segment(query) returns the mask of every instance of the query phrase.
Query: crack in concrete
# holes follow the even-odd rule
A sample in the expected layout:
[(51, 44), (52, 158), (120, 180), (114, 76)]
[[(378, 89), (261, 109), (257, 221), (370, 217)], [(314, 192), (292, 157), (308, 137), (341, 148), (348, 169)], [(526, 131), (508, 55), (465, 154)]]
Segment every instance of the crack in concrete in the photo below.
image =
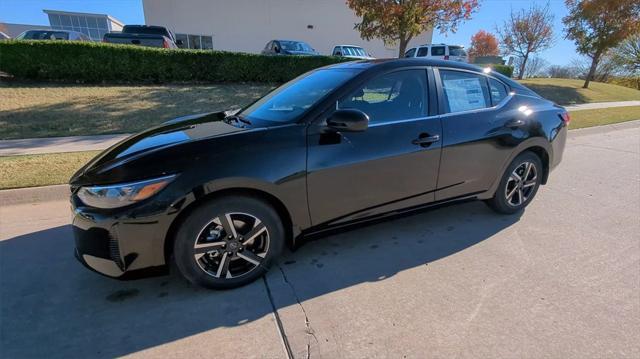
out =
[[(305, 325), (306, 329), (305, 331), (307, 335), (313, 337), (317, 344), (318, 340), (312, 327), (307, 313), (298, 296), (295, 288), (291, 282), (288, 279), (282, 267), (278, 264), (278, 268), (280, 271), (284, 281), (289, 285), (296, 301), (303, 313), (305, 320)], [(307, 353), (306, 358), (309, 359), (310, 357), (310, 351), (311, 345), (310, 338), (308, 338), (307, 345)]]
[(265, 276), (263, 276), (263, 282), (265, 286), (268, 298), (272, 307), (272, 313), (274, 317), (276, 326), (286, 354), (288, 359), (294, 359), (294, 358), (288, 338), (284, 329), (284, 326), (282, 322), (273, 299), (272, 293)]

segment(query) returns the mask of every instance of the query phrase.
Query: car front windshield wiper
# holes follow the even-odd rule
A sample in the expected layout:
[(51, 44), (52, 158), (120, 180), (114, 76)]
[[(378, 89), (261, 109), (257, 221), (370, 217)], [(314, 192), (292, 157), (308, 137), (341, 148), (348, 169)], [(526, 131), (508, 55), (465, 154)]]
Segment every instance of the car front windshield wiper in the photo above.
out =
[(225, 117), (223, 121), (226, 123), (237, 127), (246, 128), (252, 125), (252, 123), (247, 119), (238, 115), (230, 115)]

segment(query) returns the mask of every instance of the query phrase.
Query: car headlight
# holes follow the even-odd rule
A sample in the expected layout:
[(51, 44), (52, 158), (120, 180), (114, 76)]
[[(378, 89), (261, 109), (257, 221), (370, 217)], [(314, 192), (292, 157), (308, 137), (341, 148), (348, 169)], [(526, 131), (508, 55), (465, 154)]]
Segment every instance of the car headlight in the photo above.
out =
[(176, 176), (171, 175), (153, 179), (135, 182), (121, 184), (81, 187), (78, 191), (77, 195), (84, 204), (93, 207), (107, 209), (122, 207), (141, 201), (150, 197), (157, 193), (169, 184)]

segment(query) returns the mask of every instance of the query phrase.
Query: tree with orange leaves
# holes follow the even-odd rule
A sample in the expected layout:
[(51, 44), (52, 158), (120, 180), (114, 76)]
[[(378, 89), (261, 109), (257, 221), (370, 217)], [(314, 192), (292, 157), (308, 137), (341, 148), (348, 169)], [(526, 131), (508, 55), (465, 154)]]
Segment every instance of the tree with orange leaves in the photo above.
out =
[(494, 35), (490, 33), (483, 30), (479, 30), (478, 32), (471, 37), (471, 45), (468, 52), (469, 57), (473, 58), (481, 56), (499, 56), (498, 41)]
[(369, 40), (376, 38), (382, 39), (388, 45), (399, 43), (399, 57), (402, 57), (410, 40), (421, 33), (430, 29), (438, 29), (443, 33), (447, 31), (455, 32), (458, 24), (462, 21), (470, 19), (471, 15), (478, 6), (478, 0), (346, 0), (347, 4), (362, 21), (354, 26), (360, 32), (362, 39)]

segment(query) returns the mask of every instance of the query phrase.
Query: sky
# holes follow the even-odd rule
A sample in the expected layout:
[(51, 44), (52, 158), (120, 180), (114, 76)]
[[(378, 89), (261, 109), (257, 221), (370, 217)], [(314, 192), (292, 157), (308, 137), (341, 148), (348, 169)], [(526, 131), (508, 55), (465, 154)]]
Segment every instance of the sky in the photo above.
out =
[[(95, 13), (106, 13), (118, 19), (124, 23), (135, 24), (144, 23), (144, 16), (141, 0), (0, 0), (0, 22), (19, 23), (42, 25), (48, 25), (48, 18), (41, 10), (46, 9)], [(439, 34), (436, 29), (432, 43), (443, 43), (461, 44), (468, 47), (472, 35), (481, 29), (494, 33), (496, 25), (501, 25), (509, 16), (511, 9), (515, 11), (524, 8), (528, 8), (533, 2), (542, 5), (546, 4), (547, 0), (517, 0), (513, 1), (505, 0), (480, 0), (480, 9), (472, 15), (472, 19), (460, 25), (455, 33)], [(568, 12), (562, 0), (550, 0), (549, 5), (555, 17), (554, 26), (555, 43), (553, 47), (539, 54), (543, 58), (551, 64), (566, 65), (577, 56), (573, 42), (564, 39), (563, 26), (561, 20)]]

